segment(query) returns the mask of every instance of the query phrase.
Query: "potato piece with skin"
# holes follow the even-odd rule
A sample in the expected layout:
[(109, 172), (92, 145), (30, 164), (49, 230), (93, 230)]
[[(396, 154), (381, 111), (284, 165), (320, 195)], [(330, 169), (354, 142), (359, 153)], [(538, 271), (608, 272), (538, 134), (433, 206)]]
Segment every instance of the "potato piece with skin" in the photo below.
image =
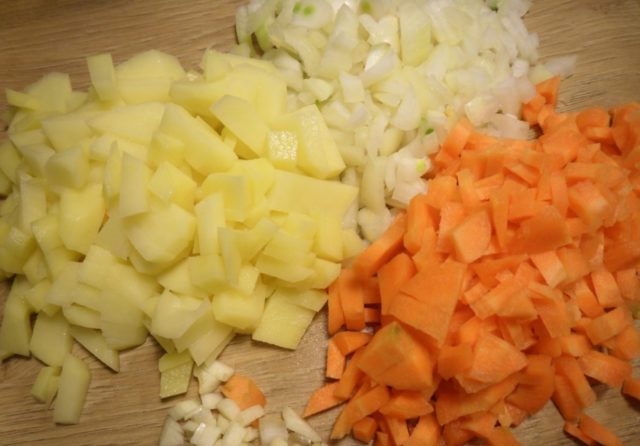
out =
[(190, 382), (193, 366), (193, 361), (189, 358), (188, 362), (167, 370), (161, 372), (160, 381), (160, 398), (164, 399), (173, 396), (186, 393)]
[(68, 353), (63, 363), (59, 381), (57, 397), (55, 402), (53, 419), (55, 423), (62, 424), (78, 424), (91, 379), (89, 368), (84, 361)]
[(125, 232), (129, 241), (142, 257), (149, 262), (168, 262), (173, 261), (188, 247), (192, 244), (196, 223), (195, 216), (172, 202), (168, 205), (156, 205), (148, 212), (127, 218), (124, 222)]
[(30, 350), (34, 356), (46, 364), (52, 366), (62, 366), (64, 359), (71, 352), (72, 341), (69, 324), (63, 315), (59, 313), (51, 317), (41, 312), (37, 317), (33, 329), (33, 333), (30, 342)]

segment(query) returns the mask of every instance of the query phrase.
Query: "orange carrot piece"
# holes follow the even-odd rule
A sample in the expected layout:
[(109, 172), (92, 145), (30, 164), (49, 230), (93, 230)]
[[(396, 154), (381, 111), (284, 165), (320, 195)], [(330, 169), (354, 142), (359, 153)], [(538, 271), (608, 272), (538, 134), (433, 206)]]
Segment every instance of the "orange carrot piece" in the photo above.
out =
[(555, 287), (567, 278), (567, 273), (561, 260), (555, 250), (549, 251), (530, 255), (530, 258), (532, 262), (540, 272), (548, 285), (551, 287)]
[(585, 375), (598, 381), (606, 384), (611, 387), (619, 387), (623, 384), (624, 380), (630, 378), (633, 369), (629, 363), (615, 357), (603, 353), (596, 350), (593, 350), (577, 359)]
[(640, 378), (628, 378), (623, 382), (622, 393), (638, 400), (640, 400)]
[(562, 356), (555, 359), (554, 362), (557, 374), (566, 378), (570, 388), (573, 392), (578, 401), (583, 408), (589, 407), (595, 403), (597, 397), (581, 369), (580, 366), (575, 358), (570, 356)]
[(425, 397), (422, 392), (414, 391), (397, 391), (392, 393), (392, 396), (388, 403), (383, 406), (380, 411), (383, 415), (390, 416), (402, 419), (413, 419), (433, 412), (433, 406), (429, 403), (429, 399)]
[(629, 300), (636, 300), (640, 294), (640, 281), (637, 275), (635, 268), (629, 268), (616, 271), (615, 278), (623, 298)]
[(358, 385), (363, 375), (363, 373), (358, 366), (358, 363), (363, 354), (363, 350), (358, 350), (347, 364), (346, 368), (344, 369), (343, 373), (334, 390), (334, 395), (342, 400), (349, 399)]
[(378, 277), (381, 299), (381, 314), (388, 314), (393, 299), (401, 288), (409, 279), (415, 275), (416, 269), (412, 259), (405, 253), (400, 253), (383, 266), (378, 270)]
[(553, 250), (565, 245), (571, 241), (566, 222), (556, 208), (550, 205), (543, 207), (532, 217), (523, 221), (520, 225), (516, 233), (512, 242), (512, 253), (526, 252), (532, 254)]
[(377, 308), (365, 307), (364, 311), (364, 315), (365, 323), (368, 324), (375, 324), (380, 323), (381, 319), (381, 317), (380, 310)]
[(458, 225), (451, 231), (451, 238), (456, 255), (459, 260), (465, 263), (470, 263), (481, 257), (485, 252), (489, 246), (492, 231), (490, 218), (487, 211), (481, 210), (468, 216)]
[(342, 377), (344, 370), (346, 362), (346, 354), (342, 353), (340, 349), (334, 339), (332, 339), (327, 343), (327, 348), (326, 367), (325, 374), (326, 378), (339, 379)]
[(452, 422), (445, 425), (442, 432), (442, 438), (444, 439), (444, 443), (448, 446), (461, 446), (465, 445), (475, 437), (474, 433), (463, 428), (462, 427), (462, 420), (456, 420)]
[(349, 355), (368, 343), (371, 339), (372, 335), (368, 333), (360, 332), (342, 331), (333, 336), (331, 342), (335, 343), (336, 346), (343, 356)]
[(378, 425), (374, 418), (370, 417), (365, 417), (360, 420), (354, 424), (352, 430), (354, 438), (364, 443), (368, 443), (374, 439)]
[(579, 129), (583, 132), (585, 128), (592, 127), (608, 127), (610, 123), (610, 116), (608, 112), (604, 108), (598, 107), (590, 107), (584, 109), (580, 111), (576, 117), (576, 123)]
[(371, 277), (390, 259), (399, 252), (402, 246), (406, 225), (406, 214), (400, 214), (382, 235), (382, 236), (366, 248), (364, 252), (357, 257), (353, 264), (353, 270), (362, 277)]
[(337, 279), (329, 286), (328, 293), (328, 318), (327, 316), (328, 332), (331, 335), (338, 332), (345, 322), (344, 315), (340, 301), (338, 283)]
[(557, 375), (555, 377), (555, 382), (554, 391), (552, 396), (552, 400), (558, 409), (563, 418), (567, 421), (576, 421), (580, 416), (582, 409), (578, 400), (571, 388), (568, 380), (565, 376)]
[(612, 308), (623, 304), (622, 297), (614, 276), (606, 268), (599, 268), (591, 273), (591, 278), (596, 296), (600, 304), (604, 308)]
[(428, 414), (420, 417), (409, 438), (404, 444), (404, 446), (438, 446), (441, 435), (441, 428), (434, 414)]
[(459, 225), (465, 218), (465, 210), (463, 205), (458, 202), (448, 202), (442, 207), (440, 214), (440, 220), (438, 230), (437, 252), (450, 253), (453, 248), (451, 233), (455, 227)]
[(569, 206), (572, 211), (583, 220), (590, 229), (594, 229), (602, 225), (607, 214), (610, 210), (610, 206), (608, 202), (601, 192), (593, 182), (589, 180), (585, 180), (574, 184), (568, 189)]
[(496, 424), (498, 417), (489, 411), (470, 415), (461, 419), (461, 427), (473, 433), (480, 438), (486, 438), (490, 435)]
[[(457, 302), (462, 292), (462, 287), (466, 269), (466, 265), (453, 261), (449, 261), (427, 270), (420, 271), (401, 288), (402, 292), (424, 304), (426, 312), (420, 315), (424, 325), (419, 326), (413, 325), (417, 329), (422, 331), (436, 339), (439, 343), (443, 342), (448, 332), (448, 327)], [(394, 314), (394, 307), (397, 313), (404, 312), (400, 304), (393, 303), (390, 314)]]
[(552, 105), (554, 108), (557, 104), (558, 93), (560, 82), (560, 76), (554, 76), (535, 85), (537, 93), (544, 97), (546, 103)]
[[(495, 277), (502, 271), (508, 270), (513, 272), (527, 260), (527, 256), (523, 254), (519, 255), (506, 255), (499, 257), (480, 261), (470, 265), (470, 268), (487, 287), (495, 287), (499, 282)], [(524, 283), (529, 282), (526, 279)]]
[(630, 324), (619, 334), (614, 338), (611, 353), (618, 358), (629, 361), (635, 360), (636, 358), (640, 357), (640, 334), (634, 325)]
[(434, 228), (428, 227), (424, 230), (421, 248), (412, 258), (413, 261), (418, 271), (428, 269), (434, 265), (442, 263), (442, 254), (436, 252), (436, 249), (438, 236)]
[(224, 396), (235, 401), (241, 410), (257, 405), (266, 406), (266, 399), (264, 395), (260, 390), (253, 380), (247, 377), (236, 373), (222, 386), (222, 392)]
[(426, 203), (435, 209), (440, 210), (444, 207), (446, 203), (457, 201), (459, 201), (459, 197), (456, 178), (452, 176), (439, 175), (429, 181), (429, 185), (425, 199)]
[(473, 363), (465, 375), (470, 378), (486, 383), (494, 383), (499, 382), (505, 379), (510, 375), (526, 367), (527, 363), (527, 359), (525, 355), (510, 344), (502, 339), (489, 333), (484, 333), (477, 341), (473, 349)]
[(485, 319), (499, 312), (513, 296), (522, 291), (523, 287), (521, 283), (514, 278), (513, 278), (500, 283), (479, 299), (469, 305), (476, 315), (482, 319)]
[(441, 146), (441, 151), (455, 157), (459, 156), (462, 150), (466, 144), (472, 132), (472, 126), (470, 122), (463, 118), (458, 121), (454, 127), (449, 133)]
[(520, 446), (521, 444), (516, 438), (513, 434), (510, 429), (503, 427), (495, 427), (486, 438), (487, 444), (490, 446)]
[(331, 382), (333, 383), (328, 383), (317, 389), (313, 392), (308, 401), (303, 413), (303, 417), (307, 417), (324, 411), (339, 405), (345, 401), (343, 398), (336, 397), (334, 393), (337, 386), (338, 386), (338, 382)]
[(403, 239), (404, 247), (409, 253), (414, 254), (420, 249), (422, 242), (424, 230), (429, 226), (433, 227), (434, 223), (431, 218), (425, 198), (421, 195), (417, 195), (411, 200), (407, 209), (407, 225), (406, 232)]
[(374, 444), (376, 446), (394, 446), (391, 438), (389, 434), (385, 433), (386, 432), (377, 431), (376, 434)]
[(338, 283), (340, 302), (344, 315), (346, 328), (350, 330), (360, 330), (365, 327), (364, 316), (364, 296), (362, 283), (354, 270), (348, 269), (343, 269), (338, 279)]
[(590, 270), (589, 265), (584, 258), (580, 249), (579, 248), (563, 247), (557, 250), (558, 257), (560, 260), (566, 273), (566, 278), (559, 284), (563, 287), (573, 283), (589, 274)]
[(384, 417), (390, 433), (394, 444), (399, 445), (403, 445), (409, 438), (409, 432), (406, 420), (389, 415), (385, 415)]
[(576, 299), (577, 304), (584, 315), (590, 318), (595, 318), (605, 313), (604, 310), (598, 301), (595, 295), (584, 280), (580, 280), (573, 286), (573, 293)]
[(378, 276), (372, 277), (367, 280), (363, 279), (360, 282), (362, 287), (363, 295), (363, 301), (365, 305), (373, 305), (380, 304), (381, 302), (379, 283)]
[(508, 223), (509, 201), (509, 193), (503, 188), (491, 192), (490, 196), (491, 212), (493, 226), (499, 244), (502, 249), (506, 248), (508, 240)]
[(560, 343), (563, 353), (575, 357), (579, 357), (590, 351), (593, 347), (587, 336), (577, 333), (569, 333), (571, 334), (559, 338)]
[(577, 424), (571, 422), (565, 421), (563, 428), (564, 432), (565, 432), (572, 437), (578, 440), (582, 443), (589, 446), (596, 446), (597, 443), (593, 439), (589, 437), (585, 434), (580, 429)]
[(437, 369), (440, 376), (445, 379), (449, 379), (456, 375), (466, 371), (473, 365), (473, 355), (472, 346), (469, 344), (462, 344), (458, 345), (443, 345), (440, 350), (437, 362)]
[(362, 395), (349, 401), (336, 420), (330, 435), (330, 439), (340, 439), (348, 434), (355, 423), (364, 418), (374, 413), (387, 403), (390, 397), (387, 387), (383, 385), (378, 385)]
[(595, 318), (585, 327), (587, 335), (593, 344), (601, 344), (619, 334), (628, 326), (632, 324), (632, 318), (628, 311), (623, 307), (618, 307), (600, 316)]
[(578, 425), (583, 434), (601, 444), (604, 446), (623, 446), (623, 444), (617, 436), (593, 418), (585, 414), (583, 414), (580, 418)]

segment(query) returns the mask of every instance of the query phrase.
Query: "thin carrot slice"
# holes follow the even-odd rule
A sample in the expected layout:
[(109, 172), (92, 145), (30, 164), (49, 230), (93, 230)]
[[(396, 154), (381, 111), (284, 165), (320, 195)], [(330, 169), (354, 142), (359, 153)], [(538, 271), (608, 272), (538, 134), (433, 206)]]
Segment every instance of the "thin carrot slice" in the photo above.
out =
[(344, 313), (341, 306), (339, 294), (338, 281), (336, 280), (329, 286), (328, 293), (328, 304), (327, 302), (328, 309), (327, 313), (328, 313), (327, 321), (328, 327), (328, 333), (331, 335), (338, 332), (345, 322), (344, 317)]
[(589, 437), (579, 428), (577, 424), (570, 422), (565, 422), (563, 429), (567, 434), (583, 443), (584, 444), (590, 446), (596, 446), (596, 441)]
[(354, 438), (364, 443), (368, 443), (374, 439), (377, 428), (377, 423), (374, 418), (370, 417), (365, 417), (360, 420), (354, 424), (352, 430)]
[(420, 417), (409, 438), (404, 444), (406, 446), (438, 446), (441, 435), (441, 428), (437, 421), (434, 414), (428, 414)]
[(361, 332), (343, 331), (334, 335), (330, 343), (333, 342), (343, 356), (349, 355), (368, 343), (372, 339), (372, 334)]
[(632, 368), (629, 363), (612, 356), (603, 353), (596, 350), (593, 350), (577, 359), (584, 374), (611, 387), (619, 387), (631, 376)]
[(383, 406), (380, 410), (381, 414), (403, 419), (413, 419), (433, 412), (433, 407), (429, 402), (422, 392), (412, 391), (398, 391), (393, 393), (391, 398), (388, 403)]
[(338, 279), (338, 283), (340, 303), (344, 315), (346, 328), (350, 330), (360, 330), (365, 327), (364, 316), (364, 297), (363, 288), (359, 278), (353, 269), (343, 269)]
[(344, 370), (346, 362), (346, 356), (340, 349), (334, 339), (331, 339), (327, 345), (327, 353), (325, 374), (326, 378), (339, 379), (342, 377)]

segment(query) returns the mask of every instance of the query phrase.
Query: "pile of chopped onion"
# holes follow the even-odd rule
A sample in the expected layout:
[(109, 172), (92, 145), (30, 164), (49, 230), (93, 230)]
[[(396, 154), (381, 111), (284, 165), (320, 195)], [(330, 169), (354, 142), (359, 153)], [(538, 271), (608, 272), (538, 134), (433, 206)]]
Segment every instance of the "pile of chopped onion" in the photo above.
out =
[[(358, 228), (365, 239), (374, 240), (391, 222), (394, 208), (404, 208), (413, 196), (426, 191), (427, 183), (423, 177), (431, 168), (429, 159), (457, 119), (464, 115), (476, 127), (487, 133), (505, 137), (526, 138), (530, 127), (519, 118), (521, 103), (534, 97), (534, 84), (552, 74), (538, 62), (538, 36), (528, 31), (522, 19), (532, 3), (528, 0), (403, 0), (252, 0), (236, 12), (236, 28), (241, 50), (274, 62), (288, 81), (290, 108), (316, 103), (328, 124), (348, 167), (341, 177), (343, 182), (360, 186), (360, 200), (345, 222), (346, 227)], [(570, 71), (572, 60), (566, 58), (555, 65), (558, 70)]]
[[(197, 367), (195, 374), (199, 382), (199, 399), (195, 398), (182, 400), (170, 409), (163, 426), (159, 446), (181, 446), (185, 445), (202, 446), (239, 446), (257, 441), (259, 444), (273, 446), (287, 446), (292, 435), (297, 443), (318, 446), (323, 444), (320, 436), (302, 417), (289, 407), (285, 407), (280, 414), (265, 414), (265, 408), (258, 405), (241, 410), (233, 399), (225, 398), (218, 387), (234, 375), (234, 369), (219, 361), (214, 361), (211, 365)], [(259, 428), (253, 427), (254, 422), (259, 420)]]

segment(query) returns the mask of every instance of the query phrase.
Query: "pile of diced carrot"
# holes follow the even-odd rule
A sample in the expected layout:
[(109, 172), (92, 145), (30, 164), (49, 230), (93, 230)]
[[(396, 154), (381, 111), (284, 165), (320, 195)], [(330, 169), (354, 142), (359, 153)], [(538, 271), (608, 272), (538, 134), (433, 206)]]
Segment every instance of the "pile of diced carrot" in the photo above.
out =
[(601, 382), (640, 399), (640, 380), (633, 378), (630, 361), (640, 355), (640, 336), (633, 323), (633, 309), (640, 300), (640, 103), (634, 103), (613, 109), (590, 108), (578, 113), (555, 112), (559, 79), (553, 78), (538, 85), (536, 98), (524, 106), (524, 117), (543, 131), (536, 140), (501, 140), (475, 132), (467, 122), (460, 122), (446, 139), (434, 160), (438, 173), (430, 180), (427, 194), (416, 197), (385, 233), (344, 270), (329, 290), (328, 331), (331, 336), (327, 349), (326, 375), (328, 382), (311, 396), (305, 411), (305, 417), (344, 403), (330, 436), (335, 440), (351, 433), (356, 439), (381, 445), (414, 446), (461, 445), (477, 437), (492, 445), (519, 445), (511, 429), (552, 401), (566, 421), (564, 431), (587, 444), (622, 445), (614, 433), (582, 411), (597, 401), (592, 385)]

